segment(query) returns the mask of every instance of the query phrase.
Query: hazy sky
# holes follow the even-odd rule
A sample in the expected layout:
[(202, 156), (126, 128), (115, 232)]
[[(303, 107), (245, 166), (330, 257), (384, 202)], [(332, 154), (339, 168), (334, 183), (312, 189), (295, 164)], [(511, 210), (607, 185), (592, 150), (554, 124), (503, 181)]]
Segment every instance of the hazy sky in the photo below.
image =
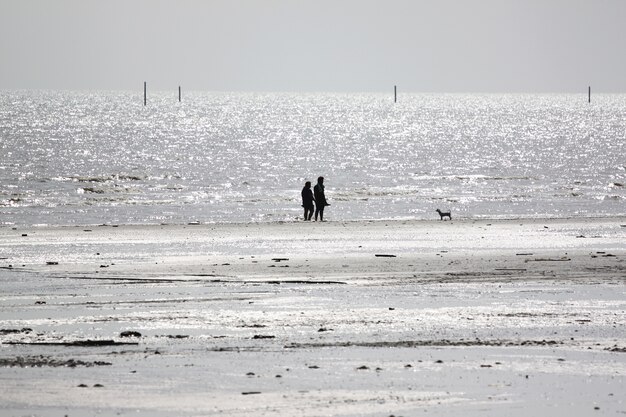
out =
[(598, 92), (626, 92), (626, 0), (216, 0), (0, 0), (0, 89), (28, 88), (95, 89), (142, 89), (144, 80), (154, 89), (176, 89), (179, 84), (186, 90), (256, 91), (390, 91), (396, 83), (401, 91), (426, 92), (585, 92), (589, 84)]

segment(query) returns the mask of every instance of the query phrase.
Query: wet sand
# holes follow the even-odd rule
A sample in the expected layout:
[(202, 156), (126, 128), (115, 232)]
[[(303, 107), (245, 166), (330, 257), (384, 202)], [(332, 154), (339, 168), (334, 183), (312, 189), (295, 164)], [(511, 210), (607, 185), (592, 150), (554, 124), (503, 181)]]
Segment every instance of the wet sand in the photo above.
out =
[(267, 416), (558, 415), (618, 415), (626, 413), (626, 231), (626, 218), (613, 219), (402, 221), (191, 225), (0, 228), (0, 401), (3, 416), (114, 415), (154, 416), (263, 415)]

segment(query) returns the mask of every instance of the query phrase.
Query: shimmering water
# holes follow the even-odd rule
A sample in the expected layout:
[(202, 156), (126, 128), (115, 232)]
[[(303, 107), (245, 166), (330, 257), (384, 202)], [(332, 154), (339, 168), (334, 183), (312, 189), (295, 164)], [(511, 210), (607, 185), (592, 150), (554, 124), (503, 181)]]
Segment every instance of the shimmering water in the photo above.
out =
[(626, 95), (595, 95), (590, 105), (584, 95), (402, 95), (397, 105), (389, 95), (363, 94), (268, 94), (186, 93), (179, 104), (176, 91), (151, 94), (145, 108), (141, 92), (0, 92), (0, 224), (55, 224), (235, 222), (292, 220), (301, 215), (300, 191), (305, 181), (326, 177), (329, 220), (409, 218), (435, 219), (435, 208), (450, 209), (457, 218), (612, 216), (626, 215)]

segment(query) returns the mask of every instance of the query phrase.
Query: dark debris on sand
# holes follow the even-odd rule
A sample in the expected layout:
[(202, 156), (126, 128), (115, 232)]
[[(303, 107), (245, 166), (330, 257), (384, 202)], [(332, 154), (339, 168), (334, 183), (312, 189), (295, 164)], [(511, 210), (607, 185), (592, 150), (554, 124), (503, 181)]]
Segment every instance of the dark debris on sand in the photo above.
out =
[(63, 360), (56, 359), (46, 356), (34, 356), (30, 357), (0, 358), (0, 367), (19, 367), (23, 368), (34, 367), (67, 367), (72, 368), (79, 367), (108, 366), (113, 364), (109, 362), (99, 361), (91, 362), (73, 359)]

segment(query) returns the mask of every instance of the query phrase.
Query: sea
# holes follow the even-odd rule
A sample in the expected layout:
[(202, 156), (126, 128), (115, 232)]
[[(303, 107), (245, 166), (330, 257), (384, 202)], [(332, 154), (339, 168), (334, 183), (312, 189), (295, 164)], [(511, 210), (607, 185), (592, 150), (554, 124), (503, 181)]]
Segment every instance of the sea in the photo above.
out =
[(615, 217), (626, 215), (626, 95), (594, 94), (589, 103), (587, 94), (400, 94), (396, 103), (392, 94), (316, 93), (252, 93), (184, 92), (180, 101), (177, 91), (150, 92), (144, 105), (143, 91), (0, 91), (0, 226), (52, 225), (233, 223), (295, 221), (302, 220), (301, 191), (305, 182), (324, 176), (329, 207), (324, 211), (326, 221), (409, 219), (439, 220), (436, 210), (451, 211), (453, 220), (476, 219)]

